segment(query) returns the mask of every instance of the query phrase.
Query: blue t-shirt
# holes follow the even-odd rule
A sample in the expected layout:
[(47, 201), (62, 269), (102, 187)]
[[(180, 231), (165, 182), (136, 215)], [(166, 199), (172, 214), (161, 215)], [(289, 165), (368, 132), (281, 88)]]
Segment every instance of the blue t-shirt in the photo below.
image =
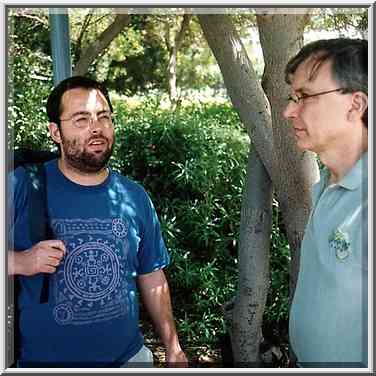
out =
[[(31, 277), (19, 276), (21, 287), (19, 297), (21, 341), (20, 366), (116, 367), (124, 363), (139, 351), (143, 344), (143, 337), (139, 329), (139, 315), (136, 276), (161, 269), (169, 263), (169, 257), (161, 234), (159, 222), (151, 200), (141, 186), (112, 171), (102, 184), (94, 186), (81, 186), (67, 179), (57, 167), (57, 159), (44, 164), (46, 168), (48, 210), (54, 235), (65, 243), (67, 252), (56, 272), (50, 275), (49, 301), (43, 304), (39, 303), (43, 273)], [(10, 230), (14, 241), (14, 250), (21, 251), (31, 247), (28, 231), (28, 178), (23, 168), (17, 168), (10, 177), (11, 197), (14, 216), (13, 226)]]

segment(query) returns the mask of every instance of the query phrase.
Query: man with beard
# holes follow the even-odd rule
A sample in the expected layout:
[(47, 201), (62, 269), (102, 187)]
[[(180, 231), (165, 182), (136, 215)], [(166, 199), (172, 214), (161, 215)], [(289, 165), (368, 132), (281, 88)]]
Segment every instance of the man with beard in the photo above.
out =
[[(187, 360), (180, 346), (173, 319), (169, 290), (163, 270), (170, 260), (162, 238), (159, 222), (152, 202), (142, 187), (107, 167), (114, 143), (113, 110), (107, 90), (102, 84), (84, 77), (76, 76), (62, 81), (50, 94), (47, 104), (50, 134), (54, 142), (59, 145), (60, 158), (45, 163), (48, 216), (54, 237), (32, 245), (27, 229), (30, 219), (29, 180), (22, 166), (10, 176), (11, 202), (14, 214), (11, 231), (15, 245), (8, 255), (8, 274), (18, 276), (20, 284), (19, 300), (21, 343), (19, 367), (107, 367), (152, 366), (152, 354), (144, 345), (143, 337), (139, 329), (139, 316), (138, 291), (166, 348), (166, 361), (172, 366), (187, 366)], [(44, 275), (49, 275), (49, 294), (46, 304), (39, 301)]]

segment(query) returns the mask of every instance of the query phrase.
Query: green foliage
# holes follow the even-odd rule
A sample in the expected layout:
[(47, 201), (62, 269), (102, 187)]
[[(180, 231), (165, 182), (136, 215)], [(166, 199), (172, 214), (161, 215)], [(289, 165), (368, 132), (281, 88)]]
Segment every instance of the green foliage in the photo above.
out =
[[(237, 278), (237, 244), (243, 183), (249, 146), (248, 139), (239, 122), (237, 114), (227, 105), (198, 105), (182, 109), (176, 113), (161, 110), (158, 98), (150, 99), (139, 108), (129, 110), (122, 101), (116, 104), (117, 117), (117, 145), (112, 163), (115, 168), (141, 183), (151, 195), (160, 217), (162, 228), (172, 261), (167, 273), (171, 287), (175, 313), (181, 337), (184, 341), (198, 345), (215, 345), (219, 334), (224, 332), (222, 305), (234, 295)], [(269, 323), (280, 322), (287, 319), (288, 301), (288, 279), (289, 249), (285, 236), (280, 232), (277, 205), (274, 201), (274, 216), (272, 237), (270, 290), (264, 320)]]
[(162, 88), (167, 88), (166, 77), (167, 55), (163, 46), (163, 42), (158, 39), (147, 29), (140, 30), (140, 27), (145, 27), (145, 16), (140, 16), (132, 15), (131, 25), (121, 33), (120, 37), (116, 41), (116, 51), (121, 50), (124, 57), (121, 58), (111, 55), (112, 60), (109, 64), (106, 80), (106, 85), (110, 88), (115, 90), (119, 93), (133, 94), (147, 89)]
[(10, 19), (10, 34), (11, 38), (16, 38), (17, 43), (26, 47), (31, 51), (38, 51), (43, 54), (47, 55), (51, 55), (51, 46), (49, 38), (50, 36), (50, 32), (47, 13), (45, 14), (41, 13), (33, 15), (25, 10), (23, 12), (21, 7), (20, 9), (16, 9), (11, 12), (12, 17)]
[(273, 200), (273, 217), (271, 243), (270, 256), (270, 282), (266, 306), (264, 314), (264, 319), (265, 323), (280, 323), (288, 319), (289, 299), (289, 267), (291, 258), (289, 245), (285, 234), (283, 225), (280, 220), (280, 212), (277, 201)]
[[(182, 16), (177, 15), (139, 14), (132, 14), (129, 25), (114, 39), (104, 53), (90, 65), (88, 74), (106, 83), (107, 87), (121, 94), (131, 95), (152, 89), (167, 90), (167, 69), (171, 45), (181, 24)], [(221, 74), (213, 56), (203, 36), (197, 19), (193, 17), (186, 32), (178, 54), (177, 67), (177, 78), (178, 86), (184, 89), (202, 88), (208, 85), (212, 87), (223, 87)], [(73, 64), (77, 62), (85, 46), (96, 40), (99, 36), (114, 20), (114, 14), (88, 8), (89, 9), (70, 9), (70, 19), (73, 59)]]
[[(177, 65), (177, 86), (183, 90), (198, 89), (202, 90), (208, 87), (217, 89), (224, 87), (222, 75), (214, 57), (211, 51), (208, 47), (197, 18), (195, 15), (190, 21), (188, 30), (186, 31), (183, 42), (178, 54)], [(185, 96), (190, 97), (188, 93)]]
[[(47, 119), (45, 111), (45, 105), (48, 95), (52, 88), (52, 64), (51, 59), (40, 50), (30, 50), (22, 41), (25, 39), (31, 39), (22, 28), (17, 29), (19, 25), (18, 18), (16, 18), (15, 23), (10, 34), (9, 53), (9, 57), (11, 64), (9, 84), (8, 115), (8, 144), (13, 142), (16, 147), (27, 147), (34, 146), (38, 148), (52, 148), (52, 143), (47, 136)], [(17, 30), (17, 34), (12, 32)]]
[(237, 272), (236, 257), (235, 257), (240, 215), (241, 196), (249, 144), (246, 134), (241, 127), (236, 113), (227, 105), (192, 106), (175, 113), (160, 110), (157, 103), (152, 102), (131, 111), (120, 102), (116, 104), (117, 117), (117, 148), (114, 153), (113, 165), (123, 173), (142, 183), (151, 196), (159, 214), (166, 242), (171, 254), (172, 262), (167, 272), (175, 305), (174, 309), (182, 339), (200, 345), (214, 344), (218, 339), (218, 333), (223, 331), (223, 322), (221, 305), (231, 298), (234, 293)]
[(310, 29), (316, 30), (337, 31), (343, 36), (350, 37), (358, 37), (366, 32), (368, 28), (368, 8), (320, 8), (312, 14), (308, 27)]

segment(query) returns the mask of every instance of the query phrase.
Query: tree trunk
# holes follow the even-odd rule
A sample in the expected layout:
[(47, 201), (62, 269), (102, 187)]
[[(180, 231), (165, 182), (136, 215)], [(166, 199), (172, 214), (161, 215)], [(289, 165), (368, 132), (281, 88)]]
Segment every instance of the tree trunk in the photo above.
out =
[(262, 336), (261, 332), (262, 320), (266, 299), (269, 274), (269, 247), (271, 227), (271, 208), (272, 186), (269, 177), (273, 168), (272, 151), (271, 119), (268, 108), (268, 104), (240, 39), (227, 16), (218, 15), (200, 15), (199, 20), (204, 33), (221, 69), (225, 84), (234, 106), (238, 112), (243, 123), (247, 127), (253, 146), (248, 162), (245, 191), (243, 195), (239, 247), (239, 279), (237, 293), (232, 311), (226, 313), (231, 319), (230, 334), (235, 364), (240, 367), (259, 366), (259, 347)]
[(172, 105), (175, 106), (178, 99), (178, 96), (176, 82), (176, 72), (177, 58), (177, 54), (181, 46), (185, 33), (188, 28), (190, 20), (192, 16), (191, 14), (184, 14), (180, 29), (176, 35), (173, 45), (170, 49), (170, 56), (167, 71), (168, 80), (169, 88), (169, 97)]
[(96, 41), (86, 47), (82, 53), (79, 60), (75, 66), (73, 74), (76, 75), (83, 75), (87, 72), (90, 65), (109, 45), (128, 24), (130, 21), (130, 16), (127, 14), (118, 14), (115, 18), (113, 23), (104, 31), (101, 34)]
[[(258, 154), (273, 183), (280, 205), (289, 243), (293, 256), (291, 276), (291, 296), (295, 286), (299, 260), (298, 253), (310, 207), (309, 190), (318, 177), (318, 168), (311, 153), (300, 153), (296, 148), (294, 139), (290, 127), (281, 118), (282, 111), (287, 102), (288, 88), (284, 81), (284, 69), (288, 59), (298, 50), (307, 16), (284, 15), (258, 16), (259, 27), (266, 65), (263, 80), (263, 85), (269, 97), (271, 110), (243, 45), (228, 16), (224, 15), (200, 15), (199, 20), (206, 38), (219, 64), (227, 90), (232, 102), (248, 132)], [(235, 362), (256, 362), (259, 358), (259, 346), (261, 338), (262, 314), (256, 315), (254, 307), (263, 308), (263, 300), (267, 290), (267, 281), (262, 288), (259, 284), (268, 272), (268, 261), (264, 263), (259, 254), (268, 255), (269, 247), (266, 239), (262, 244), (264, 248), (252, 249), (253, 239), (248, 238), (248, 246), (239, 247), (239, 260), (251, 256), (254, 261), (239, 269), (239, 282), (238, 293), (232, 315), (238, 321), (242, 316), (242, 323), (232, 323), (232, 339)], [(253, 185), (267, 187), (266, 176), (253, 180)], [(241, 225), (241, 238), (249, 235), (243, 235), (246, 227), (252, 228), (256, 224), (248, 221), (248, 226)], [(258, 294), (248, 292), (250, 282), (259, 289)], [(247, 317), (249, 321), (248, 330), (243, 322)], [(271, 231), (263, 229), (266, 237)], [(248, 189), (248, 194), (256, 194)], [(253, 251), (253, 256), (246, 254)], [(254, 281), (248, 280), (251, 275)], [(241, 330), (236, 327), (241, 326)]]
[(284, 71), (288, 60), (297, 53), (302, 46), (304, 28), (309, 19), (309, 13), (297, 15), (292, 14), (280, 15), (257, 15), (257, 21), (259, 30), (260, 40), (264, 55), (265, 67), (262, 84), (271, 105), (271, 110), (273, 130), (273, 150), (278, 166), (274, 171), (272, 178), (282, 215), (291, 253), (290, 286), (290, 303), (295, 289), (299, 266), (300, 246), (303, 236), (310, 209), (310, 191), (312, 184), (318, 180), (318, 168), (314, 155), (309, 152), (302, 152), (297, 148), (291, 125), (282, 118), (282, 113), (286, 106), (290, 88), (286, 85)]
[(237, 293), (232, 314), (231, 333), (232, 348), (235, 361), (234, 367), (261, 367), (261, 362), (259, 355), (259, 345), (262, 339), (261, 325), (267, 296), (267, 289), (269, 277), (269, 253), (272, 218), (272, 195), (271, 182), (265, 169), (252, 144), (247, 166), (246, 182), (242, 202), (240, 229), (238, 266), (239, 264), (239, 279)]

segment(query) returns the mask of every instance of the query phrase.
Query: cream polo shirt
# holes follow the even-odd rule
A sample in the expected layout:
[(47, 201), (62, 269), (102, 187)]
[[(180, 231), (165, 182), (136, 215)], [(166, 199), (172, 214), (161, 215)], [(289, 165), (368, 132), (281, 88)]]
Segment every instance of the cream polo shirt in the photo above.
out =
[(296, 289), (290, 313), (290, 343), (302, 367), (367, 367), (367, 347), (367, 319), (368, 233), (368, 153), (366, 152), (347, 175), (338, 183), (327, 186), (329, 172), (324, 169), (320, 182), (314, 186), (312, 211), (307, 225), (301, 249), (300, 270)]

